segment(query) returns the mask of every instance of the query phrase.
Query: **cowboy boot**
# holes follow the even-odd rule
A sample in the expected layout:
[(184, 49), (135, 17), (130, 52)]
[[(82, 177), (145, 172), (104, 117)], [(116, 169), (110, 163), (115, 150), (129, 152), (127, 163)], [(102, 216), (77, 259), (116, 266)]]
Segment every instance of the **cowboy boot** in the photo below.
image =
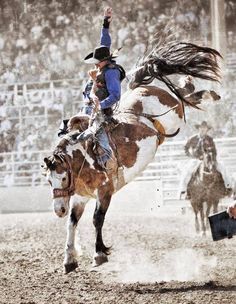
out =
[(104, 168), (107, 173), (107, 174), (111, 174), (116, 172), (118, 167), (116, 158), (115, 157), (113, 153), (113, 151), (111, 155), (109, 155), (98, 145), (97, 145), (94, 150), (97, 156), (97, 160), (99, 164), (102, 168)]
[(116, 158), (115, 160), (112, 156), (112, 158), (108, 159), (105, 164), (105, 169), (108, 174), (111, 174), (116, 173), (118, 168)]
[(59, 127), (59, 131), (57, 135), (59, 136), (57, 137), (61, 137), (68, 133), (68, 125), (69, 119), (65, 119), (67, 120), (63, 120), (60, 125)]

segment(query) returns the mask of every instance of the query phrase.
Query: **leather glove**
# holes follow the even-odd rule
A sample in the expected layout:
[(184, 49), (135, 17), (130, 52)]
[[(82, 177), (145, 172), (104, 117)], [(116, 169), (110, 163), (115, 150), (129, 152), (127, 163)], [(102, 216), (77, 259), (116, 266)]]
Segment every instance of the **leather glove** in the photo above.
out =
[(112, 8), (109, 7), (105, 9), (104, 12), (103, 28), (109, 28), (110, 23), (112, 19)]

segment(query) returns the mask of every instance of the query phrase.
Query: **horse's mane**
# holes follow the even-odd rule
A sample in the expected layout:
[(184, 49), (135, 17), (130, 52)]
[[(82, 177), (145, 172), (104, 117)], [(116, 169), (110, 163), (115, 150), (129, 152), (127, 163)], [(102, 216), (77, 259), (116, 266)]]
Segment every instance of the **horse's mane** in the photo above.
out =
[(135, 71), (129, 83), (129, 88), (134, 89), (140, 86), (150, 84), (155, 79), (157, 79), (166, 84), (166, 85), (175, 96), (180, 100), (195, 107), (192, 103), (188, 101), (180, 94), (179, 89), (171, 80), (168, 76), (173, 74), (190, 75), (197, 78), (219, 82), (220, 78), (220, 68), (217, 61), (217, 58), (222, 58), (219, 52), (212, 48), (199, 46), (188, 42), (179, 42), (175, 41), (172, 34), (164, 34), (158, 36), (147, 48), (142, 58), (137, 62)]

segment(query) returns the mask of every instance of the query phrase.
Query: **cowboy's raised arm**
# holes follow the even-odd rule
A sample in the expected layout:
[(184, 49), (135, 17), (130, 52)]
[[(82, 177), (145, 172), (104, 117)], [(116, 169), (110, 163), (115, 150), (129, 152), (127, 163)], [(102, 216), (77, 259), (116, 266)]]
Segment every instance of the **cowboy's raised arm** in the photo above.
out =
[(112, 18), (112, 8), (109, 7), (104, 10), (104, 16), (103, 25), (101, 31), (101, 35), (100, 44), (105, 46), (109, 48), (110, 50), (111, 42), (111, 37), (109, 33), (109, 26), (111, 22)]

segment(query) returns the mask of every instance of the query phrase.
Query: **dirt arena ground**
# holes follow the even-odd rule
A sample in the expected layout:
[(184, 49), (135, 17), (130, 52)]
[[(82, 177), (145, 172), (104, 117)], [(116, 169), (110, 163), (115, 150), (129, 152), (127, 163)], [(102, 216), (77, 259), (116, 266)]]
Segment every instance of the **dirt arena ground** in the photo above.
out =
[(84, 303), (88, 304), (97, 303), (160, 303), (164, 304), (169, 303), (176, 304), (236, 303), (236, 274), (235, 267), (236, 245), (236, 238), (217, 242), (213, 242), (209, 233), (205, 238), (195, 234), (194, 229), (193, 215), (189, 209), (183, 215), (180, 207), (160, 206), (147, 210), (141, 209), (137, 210), (130, 208), (111, 206), (107, 214), (104, 230), (104, 242), (114, 247), (109, 258), (109, 262), (91, 271), (91, 264), (93, 252), (94, 232), (92, 221), (94, 202), (90, 202), (79, 225), (83, 255), (79, 259), (79, 269), (75, 272), (65, 275), (63, 267), (64, 249), (66, 234), (66, 219), (59, 219), (52, 212), (42, 213), (0, 214), (0, 303), (13, 304), (48, 304), (52, 303), (71, 304)]

